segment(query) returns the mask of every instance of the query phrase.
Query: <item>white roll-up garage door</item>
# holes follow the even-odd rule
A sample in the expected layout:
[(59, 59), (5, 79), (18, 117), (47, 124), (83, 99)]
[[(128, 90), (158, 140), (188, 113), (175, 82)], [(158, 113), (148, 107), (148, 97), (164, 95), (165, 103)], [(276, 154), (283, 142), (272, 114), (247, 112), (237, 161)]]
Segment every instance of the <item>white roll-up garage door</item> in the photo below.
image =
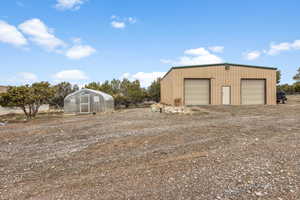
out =
[(242, 80), (241, 85), (241, 98), (242, 104), (247, 105), (254, 105), (265, 104), (265, 80)]
[(185, 105), (208, 105), (210, 102), (210, 83), (209, 79), (185, 79)]

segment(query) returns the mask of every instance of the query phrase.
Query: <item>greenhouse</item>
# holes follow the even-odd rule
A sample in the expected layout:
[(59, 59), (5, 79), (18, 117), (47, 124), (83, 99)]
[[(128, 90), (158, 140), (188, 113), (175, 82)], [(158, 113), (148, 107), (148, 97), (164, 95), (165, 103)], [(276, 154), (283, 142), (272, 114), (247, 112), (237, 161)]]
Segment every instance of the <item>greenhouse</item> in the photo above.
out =
[(95, 113), (113, 111), (114, 109), (114, 100), (112, 96), (103, 92), (84, 88), (73, 93), (68, 95), (64, 100), (64, 112), (67, 113), (83, 113), (81, 114)]

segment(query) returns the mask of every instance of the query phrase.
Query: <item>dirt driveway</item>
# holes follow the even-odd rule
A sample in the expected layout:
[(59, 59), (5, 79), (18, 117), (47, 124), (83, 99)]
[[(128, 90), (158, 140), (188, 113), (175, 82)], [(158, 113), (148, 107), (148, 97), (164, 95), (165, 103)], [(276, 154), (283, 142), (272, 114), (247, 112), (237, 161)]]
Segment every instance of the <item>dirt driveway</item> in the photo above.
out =
[(203, 112), (196, 115), (178, 115), (151, 113), (149, 109), (134, 109), (105, 115), (68, 117), (46, 120), (41, 119), (24, 124), (10, 124), (5, 127), (0, 127), (0, 199), (34, 199), (38, 200), (51, 199), (156, 199), (277, 199), (300, 199), (300, 97), (293, 96), (288, 104), (275, 106), (249, 106), (245, 107), (233, 106), (224, 107), (220, 106), (210, 106), (203, 108)]

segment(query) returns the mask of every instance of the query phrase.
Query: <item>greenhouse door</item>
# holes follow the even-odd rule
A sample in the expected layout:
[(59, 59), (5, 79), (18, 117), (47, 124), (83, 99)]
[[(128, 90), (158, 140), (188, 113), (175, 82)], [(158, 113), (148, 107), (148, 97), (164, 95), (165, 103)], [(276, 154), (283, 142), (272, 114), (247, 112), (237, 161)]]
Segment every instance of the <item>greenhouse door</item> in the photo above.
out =
[(85, 95), (81, 95), (80, 98), (80, 113), (90, 113), (90, 95), (88, 94), (83, 94)]

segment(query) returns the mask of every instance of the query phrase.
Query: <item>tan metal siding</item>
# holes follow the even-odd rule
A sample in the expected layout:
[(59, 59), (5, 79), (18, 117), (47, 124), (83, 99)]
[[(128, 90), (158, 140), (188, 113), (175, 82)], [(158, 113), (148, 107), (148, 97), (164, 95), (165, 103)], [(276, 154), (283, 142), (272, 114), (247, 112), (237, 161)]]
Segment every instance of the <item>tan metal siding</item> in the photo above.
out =
[(174, 83), (173, 76), (173, 71), (171, 71), (165, 78), (161, 80), (161, 103), (172, 105), (174, 104), (173, 91), (173, 81)]
[(231, 86), (231, 105), (241, 105), (241, 79), (266, 79), (266, 104), (272, 105), (276, 104), (276, 70), (272, 70), (268, 69), (247, 67), (231, 66), (227, 71), (224, 66), (211, 66), (207, 67), (183, 68), (173, 69), (162, 81), (162, 102), (174, 105), (174, 99), (181, 99), (184, 103), (184, 79), (193, 78), (211, 79), (211, 104), (216, 105), (222, 105), (222, 86)]

